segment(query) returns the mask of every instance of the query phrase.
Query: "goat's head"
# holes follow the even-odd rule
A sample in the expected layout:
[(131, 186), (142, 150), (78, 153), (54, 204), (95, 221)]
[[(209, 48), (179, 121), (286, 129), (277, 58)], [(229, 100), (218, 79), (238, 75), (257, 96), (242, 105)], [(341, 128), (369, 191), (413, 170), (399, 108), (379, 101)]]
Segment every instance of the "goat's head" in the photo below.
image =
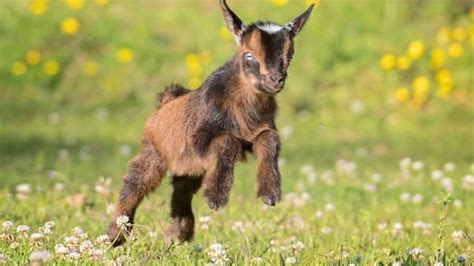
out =
[(225, 0), (220, 0), (220, 2), (226, 24), (228, 28), (233, 35), (239, 47), (238, 59), (240, 63), (242, 73), (251, 84), (261, 92), (265, 94), (274, 95), (282, 90), (287, 76), (287, 70), (294, 53), (293, 39), (300, 32), (310, 15), (314, 5), (310, 5), (308, 9), (303, 13), (284, 26), (270, 22), (257, 22), (246, 26), (241, 20), (228, 6)]

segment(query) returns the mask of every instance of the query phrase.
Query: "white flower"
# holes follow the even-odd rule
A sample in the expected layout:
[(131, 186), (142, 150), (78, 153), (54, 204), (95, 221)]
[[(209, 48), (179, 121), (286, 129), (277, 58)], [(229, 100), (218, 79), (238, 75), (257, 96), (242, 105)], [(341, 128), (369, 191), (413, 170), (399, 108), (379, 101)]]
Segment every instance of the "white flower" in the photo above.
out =
[(37, 241), (41, 239), (41, 237), (42, 239), (44, 235), (42, 233), (36, 232), (34, 233), (32, 233), (30, 237), (31, 237), (32, 240)]
[(208, 216), (201, 216), (200, 218), (199, 216), (199, 221), (201, 224), (200, 228), (204, 230), (205, 230), (209, 229), (209, 225), (211, 221), (211, 218)]
[(20, 233), (25, 233), (29, 232), (30, 228), (26, 225), (19, 225), (16, 229), (17, 232)]
[(235, 221), (232, 227), (232, 231), (233, 230), (237, 232), (241, 233), (245, 232), (245, 229), (243, 223), (240, 221)]
[(263, 259), (260, 257), (256, 257), (252, 259), (252, 262), (256, 264), (259, 264), (263, 263)]
[(453, 203), (454, 207), (460, 209), (458, 208), (462, 208), (462, 201), (458, 199), (455, 199)]
[(462, 180), (462, 185), (463, 189), (469, 191), (474, 189), (474, 175), (465, 175)]
[(329, 203), (325, 205), (325, 209), (328, 211), (334, 211), (335, 209), (335, 205), (331, 203)]
[(289, 137), (289, 135), (290, 137), (293, 131), (293, 128), (290, 126), (286, 126), (280, 129), (280, 133), (283, 139), (285, 139)]
[(116, 222), (117, 226), (120, 228), (124, 229), (129, 221), (129, 217), (126, 215), (121, 215), (117, 217)]
[(16, 191), (18, 193), (25, 194), (29, 194), (31, 192), (31, 188), (29, 184), (19, 184), (18, 186), (17, 184)]
[(52, 228), (55, 226), (55, 222), (51, 221), (47, 221), (49, 222), (46, 222), (44, 226), (47, 228), (51, 229)]
[(383, 230), (387, 228), (387, 223), (379, 223), (381, 224), (377, 224), (379, 225), (377, 226), (379, 230)]
[(299, 241), (295, 242), (292, 246), (292, 248), (296, 250), (300, 250), (304, 249), (305, 246), (303, 242)]
[(124, 144), (119, 147), (119, 153), (124, 156), (129, 156), (131, 154), (132, 150), (132, 149), (129, 145), (125, 144)]
[(445, 265), (441, 262), (436, 262), (436, 263), (432, 265), (434, 266), (443, 266)]
[(443, 168), (446, 172), (452, 172), (456, 169), (456, 165), (454, 163), (450, 162), (449, 162), (445, 164)]
[(373, 193), (377, 191), (377, 186), (374, 184), (369, 183), (365, 183), (363, 186), (365, 191), (371, 193)]
[(84, 253), (91, 249), (92, 247), (93, 249), (93, 245), (92, 242), (90, 240), (86, 240), (82, 242), (79, 247), (79, 251), (82, 253)]
[(417, 193), (418, 194), (413, 195), (411, 199), (411, 200), (414, 204), (418, 204), (422, 202), (423, 200), (423, 196), (421, 194)]
[(423, 252), (421, 248), (413, 248), (408, 250), (408, 255), (409, 255), (417, 257), (421, 255), (422, 255)]
[(430, 234), (431, 232), (431, 224), (424, 223), (423, 221), (416, 221), (413, 226), (414, 228), (415, 229), (420, 230), (425, 234)]
[(108, 204), (106, 208), (106, 214), (109, 215), (113, 214), (114, 213), (116, 208), (114, 204)]
[(16, 242), (12, 242), (9, 247), (11, 248), (9, 249), (13, 249), (13, 250), (19, 247), (19, 243), (15, 241)]
[(296, 262), (296, 258), (294, 257), (287, 257), (285, 261), (285, 263), (290, 264), (295, 264)]
[(413, 161), (412, 168), (412, 169), (416, 171), (420, 171), (423, 170), (424, 166), (424, 163), (421, 161), (415, 161), (414, 163)]
[(55, 247), (55, 253), (58, 254), (63, 255), (67, 253), (68, 251), (68, 249), (62, 244), (56, 244)]
[(357, 165), (355, 162), (347, 161), (343, 159), (339, 159), (336, 163), (336, 167), (339, 172), (342, 173), (346, 174), (350, 176), (354, 175), (357, 169)]
[(448, 192), (452, 192), (453, 190), (453, 184), (451, 178), (447, 177), (446, 177), (441, 180), (441, 184), (446, 191)]
[(6, 264), (8, 257), (6, 254), (0, 253), (0, 264)]
[(398, 261), (394, 261), (396, 262), (393, 262), (391, 266), (401, 266), (402, 264), (402, 263)]
[(332, 232), (332, 229), (328, 227), (323, 227), (322, 226), (321, 231), (323, 234), (328, 234)]
[(374, 183), (376, 183), (380, 182), (381, 178), (381, 174), (377, 173), (373, 173), (375, 174), (372, 174), (371, 178)]
[(400, 195), (400, 199), (402, 202), (406, 202), (410, 201), (411, 197), (410, 193), (406, 192), (405, 192)]
[(356, 114), (364, 111), (365, 107), (364, 103), (359, 99), (355, 99), (350, 102), (350, 108), (351, 112)]
[(461, 242), (464, 237), (464, 235), (463, 231), (454, 231), (451, 236), (452, 236), (453, 241), (458, 244)]
[(439, 170), (434, 170), (433, 172), (432, 170), (431, 176), (432, 180), (437, 181), (441, 180), (442, 179), (444, 175), (443, 171)]
[(30, 255), (29, 260), (30, 258), (30, 262), (40, 262), (44, 263), (46, 262), (51, 258), (51, 254), (47, 251), (33, 251)]
[(319, 210), (317, 211), (316, 211), (314, 215), (315, 215), (315, 217), (320, 219), (321, 218), (322, 218), (324, 214), (323, 211)]
[(109, 241), (109, 239), (107, 235), (101, 235), (96, 238), (96, 243), (99, 244), (103, 244)]
[(74, 235), (78, 236), (83, 234), (84, 232), (82, 228), (77, 226), (73, 228), (72, 231)]
[(4, 221), (2, 225), (4, 231), (9, 231), (13, 226), (13, 222), (9, 221)]
[(96, 261), (101, 260), (103, 256), (104, 252), (102, 249), (92, 248), (90, 251), (91, 260)]
[(65, 237), (64, 240), (65, 244), (69, 245), (73, 245), (73, 246), (78, 244), (80, 240), (78, 240), (80, 239), (74, 236), (69, 236), (71, 237)]
[(208, 255), (213, 263), (217, 265), (224, 265), (226, 261), (228, 261), (227, 255), (225, 250), (221, 244), (217, 243), (214, 243), (210, 245)]
[(399, 164), (401, 169), (403, 170), (407, 170), (410, 165), (412, 161), (411, 158), (408, 157), (401, 159)]
[(334, 180), (333, 173), (329, 170), (327, 170), (323, 172), (321, 176), (321, 180), (326, 183), (326, 184), (331, 186), (333, 185), (335, 181)]
[(54, 185), (54, 189), (59, 192), (63, 191), (65, 186), (64, 185), (63, 183), (57, 183)]
[(76, 260), (80, 259), (80, 254), (78, 252), (72, 251), (74, 252), (71, 252), (67, 255), (68, 259), (72, 260)]
[(392, 235), (394, 236), (398, 236), (402, 233), (403, 227), (404, 226), (400, 223), (395, 223), (392, 228)]

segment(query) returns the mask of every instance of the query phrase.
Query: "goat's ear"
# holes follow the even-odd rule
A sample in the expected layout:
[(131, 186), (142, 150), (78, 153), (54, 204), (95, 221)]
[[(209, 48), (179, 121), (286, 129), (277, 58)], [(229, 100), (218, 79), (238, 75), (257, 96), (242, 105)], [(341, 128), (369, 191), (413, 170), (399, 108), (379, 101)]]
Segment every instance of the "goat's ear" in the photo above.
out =
[(315, 4), (311, 4), (306, 11), (294, 19), (286, 25), (286, 28), (291, 32), (292, 36), (296, 36), (298, 32), (300, 32), (308, 19), (313, 9), (314, 5)]
[(225, 23), (227, 27), (233, 35), (238, 45), (240, 45), (240, 43), (241, 35), (245, 28), (245, 25), (241, 20), (229, 7), (226, 2), (226, 0), (220, 0), (220, 4), (223, 14), (225, 22)]

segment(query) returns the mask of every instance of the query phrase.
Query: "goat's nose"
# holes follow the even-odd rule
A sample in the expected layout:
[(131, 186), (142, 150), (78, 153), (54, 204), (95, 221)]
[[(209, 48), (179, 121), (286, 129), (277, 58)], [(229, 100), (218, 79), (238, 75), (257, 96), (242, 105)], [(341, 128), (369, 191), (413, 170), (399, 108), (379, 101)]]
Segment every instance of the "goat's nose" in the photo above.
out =
[(276, 85), (280, 87), (283, 85), (284, 81), (284, 75), (280, 74), (275, 74), (277, 75), (272, 75), (270, 76), (270, 80)]

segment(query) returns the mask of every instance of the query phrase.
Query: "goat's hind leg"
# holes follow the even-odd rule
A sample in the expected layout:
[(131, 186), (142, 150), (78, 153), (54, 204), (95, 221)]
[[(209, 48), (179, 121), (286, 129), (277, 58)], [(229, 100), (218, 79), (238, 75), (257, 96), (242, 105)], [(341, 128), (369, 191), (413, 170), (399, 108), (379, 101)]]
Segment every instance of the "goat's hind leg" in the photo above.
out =
[[(132, 159), (129, 163), (127, 174), (123, 177), (123, 183), (115, 213), (114, 219), (109, 226), (107, 234), (110, 241), (112, 241), (114, 246), (122, 245), (126, 239), (126, 235), (131, 231), (134, 220), (135, 211), (138, 206), (146, 195), (158, 187), (164, 174), (166, 169), (162, 158), (151, 143), (143, 146), (141, 153)], [(116, 223), (116, 219), (123, 214), (129, 217), (129, 225), (125, 225), (125, 230), (121, 229)]]
[(173, 190), (171, 202), (171, 213), (172, 223), (167, 232), (167, 236), (169, 240), (176, 239), (180, 242), (188, 241), (192, 239), (194, 234), (194, 215), (192, 211), (192, 201), (193, 195), (200, 189), (202, 182), (202, 177), (178, 176), (173, 176), (172, 181)]

